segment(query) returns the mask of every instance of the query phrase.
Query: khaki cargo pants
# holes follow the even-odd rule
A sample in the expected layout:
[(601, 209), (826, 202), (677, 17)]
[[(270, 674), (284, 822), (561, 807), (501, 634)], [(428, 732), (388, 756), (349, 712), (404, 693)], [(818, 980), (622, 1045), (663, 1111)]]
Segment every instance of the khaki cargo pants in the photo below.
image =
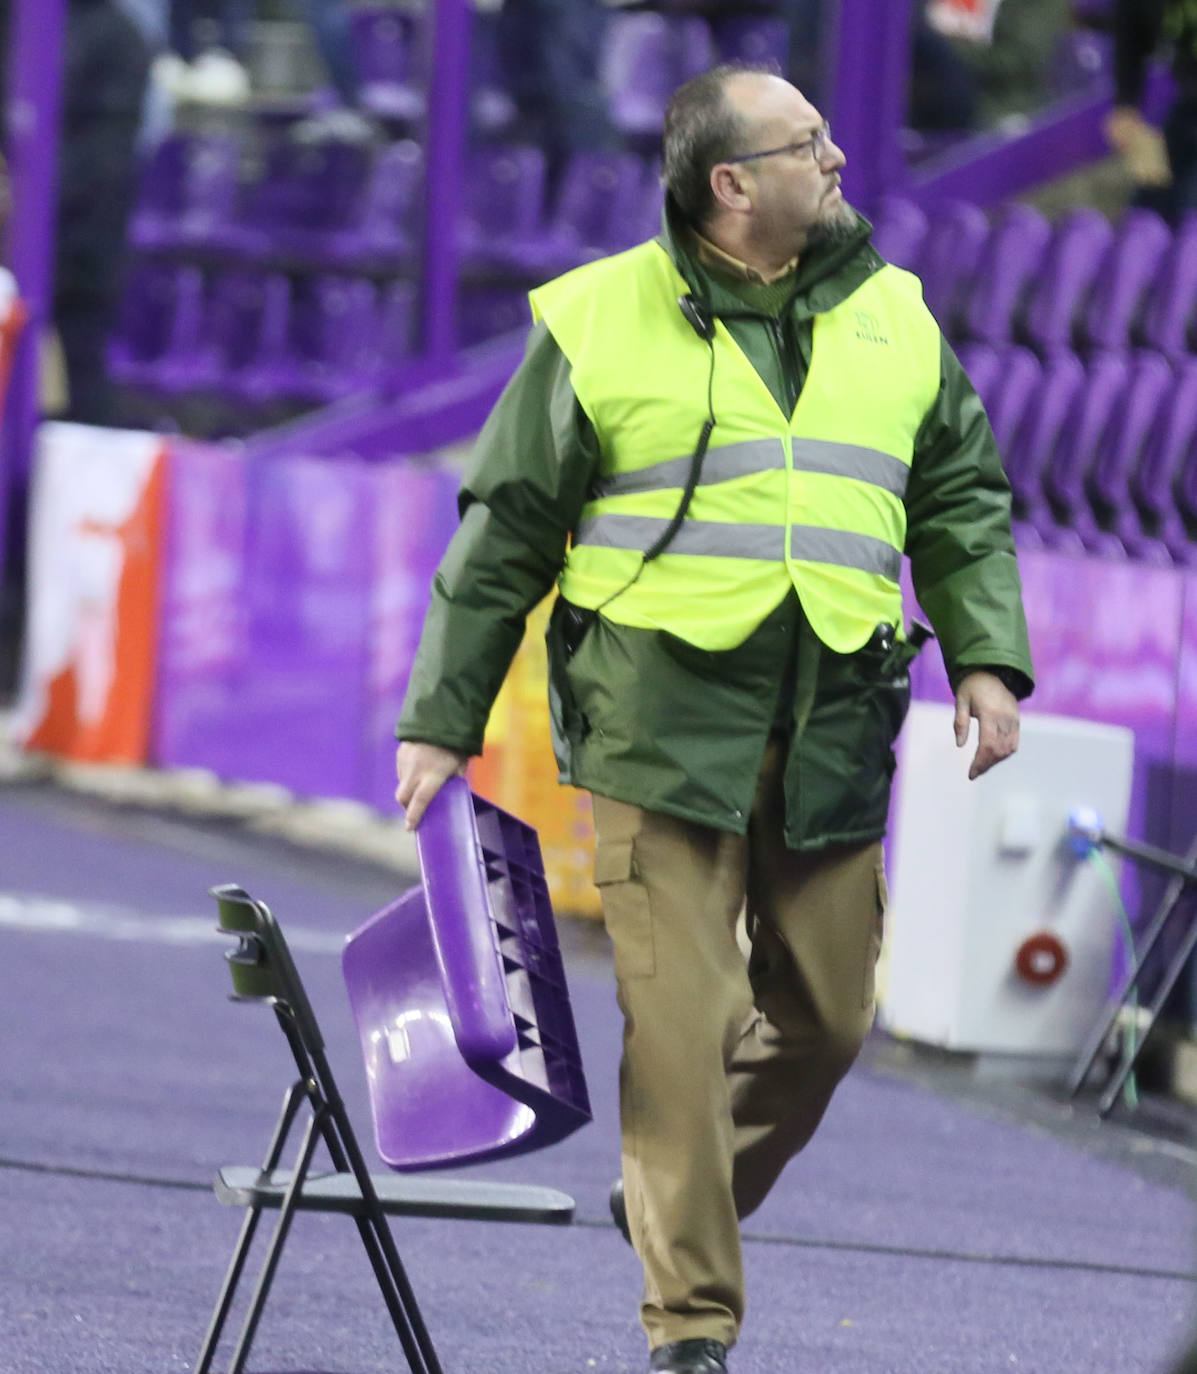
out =
[[(640, 1316), (651, 1346), (702, 1336), (734, 1344), (744, 1310), (743, 1278), (738, 1222), (760, 1205), (786, 1162), (810, 1140), (839, 1081), (852, 1063), (873, 1020), (875, 963), (880, 949), (885, 892), (880, 843), (801, 854), (786, 849), (783, 837), (782, 746), (769, 744), (746, 837), (594, 795), (596, 878), (613, 947), (619, 1001), (625, 1020), (620, 1086), (623, 1178), (630, 1231), (646, 1277)], [(746, 963), (735, 930), (745, 902), (751, 953)]]

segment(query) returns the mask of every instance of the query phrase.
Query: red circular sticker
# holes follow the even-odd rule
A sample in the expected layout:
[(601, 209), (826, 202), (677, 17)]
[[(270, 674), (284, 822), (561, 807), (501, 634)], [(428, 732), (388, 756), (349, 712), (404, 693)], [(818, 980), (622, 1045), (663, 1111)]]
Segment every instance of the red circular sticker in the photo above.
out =
[(1026, 939), (1019, 948), (1015, 960), (1017, 972), (1023, 980), (1037, 986), (1045, 986), (1054, 982), (1061, 976), (1068, 964), (1068, 953), (1060, 938), (1049, 932), (1040, 932)]

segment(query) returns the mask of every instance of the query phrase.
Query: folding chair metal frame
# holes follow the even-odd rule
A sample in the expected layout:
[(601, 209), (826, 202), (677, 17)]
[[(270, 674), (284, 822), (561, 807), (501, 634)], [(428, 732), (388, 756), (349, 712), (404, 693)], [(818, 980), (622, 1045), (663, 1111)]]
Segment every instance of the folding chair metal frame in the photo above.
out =
[[(220, 932), (237, 936), (237, 947), (226, 952), (235, 989), (230, 1000), (271, 1004), (296, 1062), (298, 1077), (288, 1089), (262, 1166), (221, 1168), (214, 1187), (219, 1201), (248, 1209), (197, 1360), (195, 1374), (209, 1373), (263, 1210), (277, 1208), (279, 1212), (228, 1372), (242, 1374), (291, 1224), (298, 1211), (340, 1212), (353, 1216), (412, 1374), (442, 1374), (442, 1370), (386, 1219), (392, 1215), (568, 1224), (573, 1217), (574, 1200), (553, 1189), (531, 1186), (370, 1175), (326, 1057), (318, 1024), (280, 928), (268, 908), (234, 885), (212, 889), (220, 910)], [(310, 1112), (292, 1170), (278, 1169), (284, 1147), (306, 1101)], [(311, 1172), (312, 1156), (323, 1140), (335, 1172)]]

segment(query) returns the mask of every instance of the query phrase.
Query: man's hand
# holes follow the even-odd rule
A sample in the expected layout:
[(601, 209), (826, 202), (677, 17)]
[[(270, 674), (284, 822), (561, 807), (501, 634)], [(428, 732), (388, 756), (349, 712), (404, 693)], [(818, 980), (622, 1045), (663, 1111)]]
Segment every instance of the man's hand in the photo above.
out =
[(1146, 186), (1168, 186), (1171, 182), (1171, 173), (1164, 139), (1158, 130), (1145, 120), (1137, 108), (1130, 106), (1115, 106), (1104, 122), (1104, 131), (1110, 145), (1121, 157), (1129, 175), (1136, 184)]
[(984, 671), (974, 671), (965, 676), (957, 688), (954, 726), (957, 748), (967, 744), (970, 718), (977, 718), (979, 726), (978, 748), (970, 766), (968, 777), (973, 780), (1017, 750), (1019, 741), (1019, 709), (1017, 699), (996, 675)]
[(464, 774), (469, 761), (469, 755), (425, 743), (401, 742), (398, 748), (396, 762), (398, 781), (395, 797), (405, 811), (405, 827), (411, 832), (416, 829), (429, 804), (447, 779), (455, 775)]

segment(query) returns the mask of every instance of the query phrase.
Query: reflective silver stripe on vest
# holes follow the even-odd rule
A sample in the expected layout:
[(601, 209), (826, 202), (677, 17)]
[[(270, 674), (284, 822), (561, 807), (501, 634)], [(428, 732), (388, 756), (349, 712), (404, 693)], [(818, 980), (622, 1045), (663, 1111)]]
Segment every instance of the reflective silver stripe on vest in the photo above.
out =
[[(696, 521), (686, 520), (669, 544), (666, 552), (685, 554), (783, 562), (785, 543), (784, 526)], [(578, 529), (574, 543), (645, 552), (665, 530), (670, 522), (667, 518), (612, 514), (604, 514), (583, 521)]]
[[(709, 450), (704, 458), (700, 484), (704, 486), (763, 471), (784, 469), (784, 446), (778, 438), (744, 441)], [(690, 455), (661, 461), (638, 470), (613, 474), (600, 480), (595, 487), (595, 497), (603, 497), (684, 487), (688, 479), (692, 460)]]
[[(901, 498), (905, 494), (910, 472), (909, 465), (887, 453), (856, 445), (794, 437), (791, 442), (794, 470), (844, 477), (868, 483)], [(784, 466), (784, 448), (776, 439), (745, 441), (709, 450), (704, 459), (699, 485), (706, 486), (769, 470), (778, 470)], [(685, 487), (689, 476), (691, 456), (668, 459), (634, 471), (613, 474), (599, 480), (594, 489), (595, 498)]]
[(846, 477), (876, 486), (900, 498), (904, 496), (911, 470), (907, 463), (882, 451), (860, 446), (830, 441), (814, 440), (795, 437), (792, 441), (794, 470)]
[[(785, 528), (781, 526), (686, 520), (665, 550), (670, 553), (783, 562), (785, 555)], [(808, 526), (794, 526), (791, 532), (791, 556), (796, 560), (844, 566), (898, 581), (902, 554), (883, 540), (860, 534)], [(581, 522), (574, 543), (644, 552), (663, 533), (670, 521), (664, 518), (614, 514), (603, 514)]]
[(791, 531), (791, 558), (797, 561), (817, 562), (847, 567), (882, 576), (896, 582), (900, 575), (902, 552), (883, 540), (871, 536), (812, 526), (792, 526)]

